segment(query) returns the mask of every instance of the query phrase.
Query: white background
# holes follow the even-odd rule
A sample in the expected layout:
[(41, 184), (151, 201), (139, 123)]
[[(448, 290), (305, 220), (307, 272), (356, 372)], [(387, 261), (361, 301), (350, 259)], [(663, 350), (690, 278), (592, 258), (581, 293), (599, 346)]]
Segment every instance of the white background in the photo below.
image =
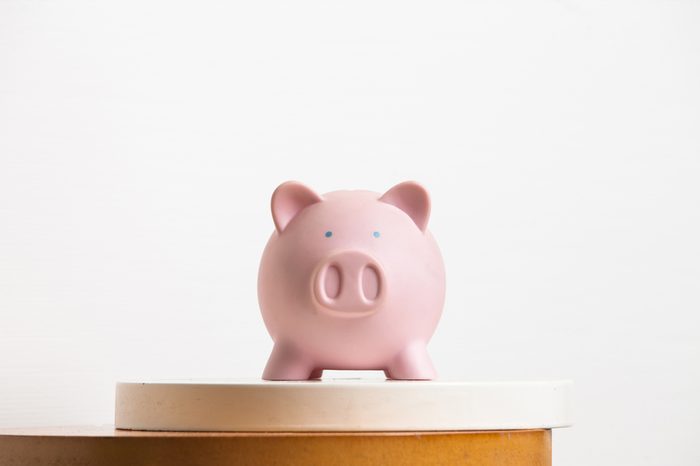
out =
[(44, 2), (7, 0), (0, 3), (0, 426), (112, 423), (114, 381), (125, 377), (258, 377), (272, 345), (257, 309), (256, 286), (258, 259), (272, 228), (268, 197), (280, 181), (297, 178), (321, 192), (354, 187), (382, 191), (402, 180), (417, 179), (428, 187), (434, 200), (431, 227), (447, 259), (447, 309), (429, 349), (442, 376), (470, 380), (572, 378), (576, 384), (576, 427), (554, 433), (555, 465), (697, 465), (700, 407), (700, 3), (687, 1), (370, 2)]

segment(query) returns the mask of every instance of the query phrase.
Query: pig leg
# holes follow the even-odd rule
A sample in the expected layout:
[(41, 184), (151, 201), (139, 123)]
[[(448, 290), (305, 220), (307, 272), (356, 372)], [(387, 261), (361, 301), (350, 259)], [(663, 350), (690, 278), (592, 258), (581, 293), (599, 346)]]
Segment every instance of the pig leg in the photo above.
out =
[(262, 378), (266, 380), (307, 380), (315, 376), (319, 376), (323, 372), (316, 369), (312, 361), (292, 345), (287, 344), (275, 343), (274, 347), (264, 370)]
[(384, 371), (387, 377), (391, 379), (408, 380), (430, 380), (436, 378), (437, 374), (428, 355), (424, 342), (415, 342), (410, 344), (396, 355)]

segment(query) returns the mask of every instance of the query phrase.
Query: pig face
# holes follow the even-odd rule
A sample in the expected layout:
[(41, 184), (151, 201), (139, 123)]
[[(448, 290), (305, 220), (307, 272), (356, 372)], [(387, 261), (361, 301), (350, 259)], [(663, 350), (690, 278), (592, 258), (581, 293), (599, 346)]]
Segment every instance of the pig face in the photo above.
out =
[(259, 299), (264, 321), (275, 343), (275, 351), (283, 351), (313, 362), (313, 369), (384, 369), (408, 347), (424, 347), (437, 325), (444, 300), (444, 266), (437, 246), (427, 227), (430, 211), (430, 199), (424, 188), (413, 182), (400, 183), (382, 195), (366, 191), (339, 191), (320, 196), (300, 183), (288, 182), (277, 188), (272, 197), (272, 212), (275, 229), (264, 252), (259, 273)]

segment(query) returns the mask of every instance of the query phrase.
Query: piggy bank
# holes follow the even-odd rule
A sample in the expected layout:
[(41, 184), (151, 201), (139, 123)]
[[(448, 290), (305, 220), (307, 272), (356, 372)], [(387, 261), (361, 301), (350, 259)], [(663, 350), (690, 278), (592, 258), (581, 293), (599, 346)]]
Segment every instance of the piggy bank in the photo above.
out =
[(338, 191), (320, 195), (301, 183), (290, 181), (279, 186), (272, 195), (271, 208), (275, 229), (265, 248), (259, 269), (258, 296), (264, 322), (275, 344), (263, 373), (265, 380), (303, 380), (321, 377), (323, 370), (383, 370), (390, 379), (433, 379), (437, 375), (425, 348), (442, 314), (445, 291), (445, 274), (443, 261), (437, 243), (427, 228), (430, 212), (430, 195), (420, 184), (411, 181), (400, 183), (381, 195), (370, 191)]

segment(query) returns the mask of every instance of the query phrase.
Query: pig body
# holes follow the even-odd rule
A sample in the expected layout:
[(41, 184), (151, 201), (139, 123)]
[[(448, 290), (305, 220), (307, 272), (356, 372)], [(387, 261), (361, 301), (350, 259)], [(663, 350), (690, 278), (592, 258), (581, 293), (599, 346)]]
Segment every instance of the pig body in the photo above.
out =
[(425, 348), (438, 323), (444, 303), (445, 281), (444, 265), (437, 245), (427, 228), (430, 206), (428, 193), (414, 181), (399, 184), (382, 195), (367, 191), (339, 191), (320, 196), (300, 183), (288, 182), (278, 187), (272, 198), (272, 212), (276, 228), (264, 251), (259, 270), (258, 291), (261, 312), (267, 328), (274, 341), (274, 347), (262, 376), (268, 380), (303, 380), (320, 377), (323, 370), (383, 370), (390, 379), (432, 379), (437, 375)]

